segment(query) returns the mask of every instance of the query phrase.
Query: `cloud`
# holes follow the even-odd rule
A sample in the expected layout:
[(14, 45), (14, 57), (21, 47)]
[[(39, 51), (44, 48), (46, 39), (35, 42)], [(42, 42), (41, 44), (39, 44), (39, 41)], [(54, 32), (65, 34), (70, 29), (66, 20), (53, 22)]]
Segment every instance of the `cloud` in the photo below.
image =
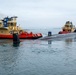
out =
[(65, 21), (70, 20), (76, 23), (75, 20), (76, 16), (75, 18), (76, 13), (76, 9), (75, 5), (76, 1), (74, 0), (69, 0), (71, 1), (67, 0), (62, 0), (64, 1), (58, 0), (5, 0), (7, 1), (1, 0), (0, 3), (0, 7), (1, 7), (0, 11), (6, 15), (9, 16), (13, 16), (15, 15), (19, 17), (18, 20), (19, 24), (20, 22), (22, 26), (26, 28), (32, 28), (32, 27), (34, 28), (38, 26), (41, 27), (39, 26), (44, 27), (51, 27), (49, 28), (54, 27), (59, 27), (59, 26), (61, 27), (64, 23)]

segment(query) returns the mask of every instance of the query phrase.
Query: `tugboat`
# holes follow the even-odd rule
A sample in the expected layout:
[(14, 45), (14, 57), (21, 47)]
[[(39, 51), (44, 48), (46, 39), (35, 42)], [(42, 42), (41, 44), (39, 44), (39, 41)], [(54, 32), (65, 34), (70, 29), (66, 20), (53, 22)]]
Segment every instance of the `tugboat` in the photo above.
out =
[(71, 23), (73, 22), (67, 21), (62, 29), (62, 31), (61, 31), (57, 34), (53, 34), (53, 36), (51, 31), (48, 32), (48, 36), (46, 36), (39, 39), (41, 40), (46, 40), (50, 41), (55, 40), (63, 40), (72, 39), (76, 38), (76, 31), (75, 26)]
[(0, 39), (13, 39), (13, 33), (18, 33), (19, 38), (22, 39), (37, 39), (43, 36), (42, 35), (41, 33), (37, 33), (35, 34), (32, 32), (28, 33), (28, 32), (22, 29), (18, 26), (17, 25), (16, 18), (18, 17), (14, 16), (12, 17), (5, 17), (5, 18), (0, 20)]
[(63, 30), (58, 33), (60, 34), (64, 34), (71, 33), (75, 31), (75, 26), (71, 23), (73, 22), (67, 21), (62, 29)]

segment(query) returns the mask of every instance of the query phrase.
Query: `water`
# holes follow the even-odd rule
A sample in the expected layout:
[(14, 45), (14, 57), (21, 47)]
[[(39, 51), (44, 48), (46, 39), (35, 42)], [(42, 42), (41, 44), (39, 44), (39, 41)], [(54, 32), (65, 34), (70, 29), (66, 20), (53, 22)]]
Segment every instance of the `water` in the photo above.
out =
[[(37, 40), (20, 40), (22, 41), (19, 46), (13, 46), (12, 41), (13, 40), (0, 40), (0, 75), (76, 75), (76, 39), (65, 39), (67, 40), (53, 41), (49, 41), (43, 40), (45, 41)], [(42, 33), (46, 33), (42, 35), (47, 35), (47, 31), (49, 30), (42, 30), (41, 29)], [(35, 33), (35, 30), (31, 30), (34, 31)], [(39, 29), (38, 32), (40, 31)], [(37, 30), (36, 31), (37, 33)]]

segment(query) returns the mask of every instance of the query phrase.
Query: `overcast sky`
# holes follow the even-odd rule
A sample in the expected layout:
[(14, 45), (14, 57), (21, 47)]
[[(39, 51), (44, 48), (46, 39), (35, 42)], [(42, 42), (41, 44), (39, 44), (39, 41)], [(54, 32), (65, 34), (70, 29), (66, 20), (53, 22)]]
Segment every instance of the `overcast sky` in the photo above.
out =
[(17, 21), (19, 25), (20, 23), (20, 26), (25, 28), (28, 29), (33, 28), (31, 29), (38, 28), (52, 28), (56, 27), (54, 28), (62, 27), (65, 23), (65, 22), (69, 20), (70, 21), (72, 21), (75, 26), (76, 24), (76, 0), (0, 0), (0, 18), (6, 16), (18, 16), (18, 20)]

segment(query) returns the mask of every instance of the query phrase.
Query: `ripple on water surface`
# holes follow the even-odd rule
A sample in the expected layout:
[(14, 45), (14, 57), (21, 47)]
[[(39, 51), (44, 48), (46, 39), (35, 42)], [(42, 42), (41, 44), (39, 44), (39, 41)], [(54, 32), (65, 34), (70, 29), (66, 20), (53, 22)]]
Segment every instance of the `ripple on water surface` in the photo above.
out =
[(76, 41), (72, 39), (68, 40), (58, 41), (48, 41), (32, 40), (22, 40), (22, 41), (18, 47), (14, 47), (11, 40), (10, 41), (6, 40), (6, 42), (5, 42), (1, 40), (0, 43), (0, 75), (76, 75)]

